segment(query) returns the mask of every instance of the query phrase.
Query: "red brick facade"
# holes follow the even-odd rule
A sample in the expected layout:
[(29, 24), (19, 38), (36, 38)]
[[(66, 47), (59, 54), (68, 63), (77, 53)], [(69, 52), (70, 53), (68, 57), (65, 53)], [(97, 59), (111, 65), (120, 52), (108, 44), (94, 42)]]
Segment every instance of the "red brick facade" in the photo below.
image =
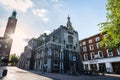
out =
[[(113, 65), (117, 65), (115, 66), (118, 67), (119, 64), (120, 66), (120, 59), (119, 61), (120, 55), (120, 49), (116, 50), (118, 49), (113, 49), (112, 52), (112, 54), (110, 50), (104, 47), (99, 47), (99, 44), (102, 39), (103, 36), (101, 34), (97, 34), (88, 38), (86, 38), (82, 40), (80, 40), (80, 44), (82, 57), (85, 71), (86, 69), (88, 70), (92, 70), (94, 66), (96, 70), (101, 70), (101, 66), (104, 67), (105, 71), (108, 72), (113, 72), (119, 73), (120, 71), (119, 72), (116, 70), (115, 69)], [(120, 70), (120, 68), (118, 68), (116, 69)], [(112, 60), (113, 58), (113, 62)]]

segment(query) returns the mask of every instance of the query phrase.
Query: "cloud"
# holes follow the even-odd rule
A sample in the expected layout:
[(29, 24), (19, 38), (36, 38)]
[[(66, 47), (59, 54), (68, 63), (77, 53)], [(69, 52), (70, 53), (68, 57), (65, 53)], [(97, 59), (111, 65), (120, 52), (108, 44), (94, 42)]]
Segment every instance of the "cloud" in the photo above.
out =
[(39, 15), (41, 17), (45, 17), (45, 15), (48, 11), (45, 9), (33, 9), (33, 13)]
[(43, 18), (44, 23), (45, 22), (48, 22), (49, 20), (49, 18), (45, 18), (47, 17)]
[(24, 41), (27, 42), (32, 38), (24, 38)]
[(46, 30), (43, 32), (47, 34), (47, 35), (51, 33), (51, 31), (50, 30)]
[(54, 2), (58, 2), (62, 0), (60, 0), (51, 0)]
[(0, 0), (0, 3), (7, 7), (7, 8), (12, 9), (20, 10), (21, 12), (25, 12), (30, 8), (33, 6), (33, 2), (30, 0)]
[(0, 36), (1, 38), (4, 34), (6, 26), (6, 21), (2, 19), (1, 21), (0, 19)]
[(5, 27), (0, 27), (0, 37), (3, 37), (5, 31)]
[(52, 32), (49, 30), (45, 30), (40, 34), (46, 33), (48, 35)]
[(36, 15), (37, 15), (42, 18), (43, 21), (45, 22), (49, 21), (49, 18), (47, 16), (48, 10), (44, 9), (33, 9), (33, 13)]
[(22, 54), (20, 53), (24, 51), (24, 45), (25, 47), (28, 43), (27, 44), (28, 40), (28, 39), (32, 38), (31, 37), (27, 35), (27, 32), (23, 32), (25, 31), (21, 28), (19, 27), (23, 25), (18, 24), (16, 27), (15, 34), (14, 32), (13, 38), (13, 42), (12, 46), (11, 53), (16, 53), (18, 55)]

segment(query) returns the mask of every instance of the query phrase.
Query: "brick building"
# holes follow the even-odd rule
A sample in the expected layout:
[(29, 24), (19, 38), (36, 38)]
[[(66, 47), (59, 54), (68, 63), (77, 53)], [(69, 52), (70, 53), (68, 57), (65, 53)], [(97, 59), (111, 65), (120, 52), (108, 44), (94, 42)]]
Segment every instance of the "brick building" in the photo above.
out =
[(108, 49), (104, 47), (100, 47), (100, 42), (105, 35), (103, 37), (101, 34), (97, 34), (95, 35), (94, 35), (90, 37), (86, 38), (82, 40), (80, 40), (80, 45), (82, 56), (84, 66), (84, 70), (90, 70), (94, 71), (92, 70), (103, 71), (113, 73), (119, 73), (120, 75), (120, 66), (119, 68), (120, 64), (120, 47), (117, 49)]
[(4, 56), (4, 57), (8, 58), (10, 53), (11, 48), (13, 40), (11, 36), (12, 35), (14, 34), (16, 26), (17, 21), (16, 16), (17, 12), (16, 14), (16, 11), (13, 11), (11, 16), (9, 17), (5, 31), (4, 36), (2, 37), (0, 37), (0, 58)]

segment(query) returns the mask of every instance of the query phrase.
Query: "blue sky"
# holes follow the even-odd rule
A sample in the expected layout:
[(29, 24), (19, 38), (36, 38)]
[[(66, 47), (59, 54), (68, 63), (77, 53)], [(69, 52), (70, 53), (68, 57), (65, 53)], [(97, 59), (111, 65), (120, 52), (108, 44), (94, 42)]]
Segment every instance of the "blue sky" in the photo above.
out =
[(106, 7), (107, 0), (0, 0), (0, 35), (2, 36), (4, 32), (6, 25), (8, 17), (11, 16), (12, 11), (15, 9), (17, 12), (17, 18), (18, 20), (15, 35), (17, 36), (14, 36), (14, 41), (12, 47), (11, 53), (17, 53), (18, 55), (22, 52), (23, 52), (24, 47), (27, 43), (27, 40), (33, 37), (38, 37), (41, 33), (45, 32), (49, 33), (56, 29), (61, 25), (66, 25), (67, 19), (68, 14), (71, 18), (72, 25), (74, 29), (78, 31), (80, 40), (86, 38), (95, 34), (99, 33), (99, 28), (97, 25), (102, 22), (106, 21), (106, 10), (105, 5)]

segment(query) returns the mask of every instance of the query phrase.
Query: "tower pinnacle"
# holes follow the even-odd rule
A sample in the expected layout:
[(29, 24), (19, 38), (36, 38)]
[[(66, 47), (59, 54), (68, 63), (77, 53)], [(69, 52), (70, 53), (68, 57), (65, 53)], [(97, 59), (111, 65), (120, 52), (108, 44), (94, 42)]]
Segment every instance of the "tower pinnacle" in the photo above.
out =
[(11, 17), (14, 18), (16, 18), (17, 11), (16, 13), (15, 9), (12, 13)]
[(68, 14), (67, 20), (68, 18), (67, 25), (68, 30), (69, 29), (74, 29), (72, 27), (72, 23), (71, 23), (69, 15)]

